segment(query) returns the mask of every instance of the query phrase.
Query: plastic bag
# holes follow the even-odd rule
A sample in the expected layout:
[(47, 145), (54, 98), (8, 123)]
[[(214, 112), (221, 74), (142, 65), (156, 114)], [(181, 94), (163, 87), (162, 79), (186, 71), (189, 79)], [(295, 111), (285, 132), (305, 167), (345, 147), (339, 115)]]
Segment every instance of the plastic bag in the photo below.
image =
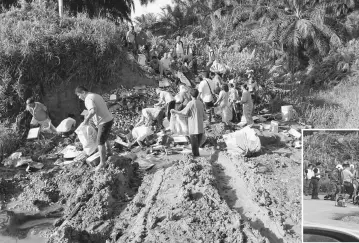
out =
[(68, 132), (70, 131), (72, 127), (76, 124), (76, 121), (72, 118), (68, 118), (64, 119), (57, 127), (56, 130), (58, 133), (63, 132), (63, 133)]
[(249, 156), (261, 150), (261, 145), (259, 137), (257, 135), (253, 129), (247, 126), (247, 127), (233, 133), (228, 133), (230, 134), (223, 135), (224, 140), (227, 146), (227, 150), (229, 153), (236, 154), (241, 154), (245, 156)]
[(170, 129), (174, 134), (183, 135), (188, 135), (188, 122), (187, 118), (184, 117), (176, 114), (174, 114), (171, 116), (170, 123)]
[(79, 127), (75, 130), (76, 135), (77, 134), (80, 141), (83, 146), (83, 148), (84, 152), (88, 155), (91, 155), (97, 148), (97, 131), (93, 127), (88, 125), (84, 125), (82, 122)]

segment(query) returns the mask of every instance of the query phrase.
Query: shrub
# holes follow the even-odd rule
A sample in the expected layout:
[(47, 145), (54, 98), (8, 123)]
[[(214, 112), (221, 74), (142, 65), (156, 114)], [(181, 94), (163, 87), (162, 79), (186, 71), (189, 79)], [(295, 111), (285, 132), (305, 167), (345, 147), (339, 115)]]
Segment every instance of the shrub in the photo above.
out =
[(20, 136), (14, 131), (11, 129), (0, 126), (0, 162), (12, 153), (16, 151), (20, 146), (22, 141)]
[(14, 8), (0, 15), (0, 72), (0, 113), (2, 118), (17, 114), (25, 99), (33, 95), (41, 100), (44, 93), (49, 91), (53, 93), (58, 92), (75, 80), (90, 87), (103, 84), (109, 84), (118, 81), (120, 66), (124, 58), (124, 54), (121, 49), (121, 37), (124, 33), (123, 28), (103, 19), (90, 19), (83, 15), (73, 18), (65, 16), (60, 21), (55, 7), (40, 0), (30, 4), (22, 1), (21, 8)]

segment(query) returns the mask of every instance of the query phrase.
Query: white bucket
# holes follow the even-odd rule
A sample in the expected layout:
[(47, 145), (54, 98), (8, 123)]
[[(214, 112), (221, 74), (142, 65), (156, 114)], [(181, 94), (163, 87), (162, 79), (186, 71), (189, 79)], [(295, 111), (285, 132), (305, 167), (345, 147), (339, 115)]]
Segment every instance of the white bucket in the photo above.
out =
[(290, 121), (292, 119), (293, 111), (293, 106), (291, 105), (287, 106), (283, 106), (281, 107), (282, 119), (284, 121)]

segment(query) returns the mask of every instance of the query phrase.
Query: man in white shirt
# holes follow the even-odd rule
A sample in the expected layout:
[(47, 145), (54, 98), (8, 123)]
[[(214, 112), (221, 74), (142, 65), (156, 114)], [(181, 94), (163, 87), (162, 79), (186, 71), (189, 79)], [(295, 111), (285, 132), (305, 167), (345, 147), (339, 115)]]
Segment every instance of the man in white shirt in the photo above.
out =
[(154, 105), (155, 106), (165, 107), (166, 111), (166, 115), (168, 119), (170, 122), (171, 114), (170, 110), (175, 108), (175, 100), (171, 93), (170, 93), (167, 91), (162, 90), (161, 88), (157, 88), (156, 91), (156, 92), (159, 96), (159, 102)]
[[(107, 106), (104, 100), (100, 95), (93, 93), (89, 92), (86, 88), (82, 86), (78, 86), (75, 90), (76, 95), (85, 102), (86, 109), (88, 110), (88, 113), (84, 120), (84, 124), (88, 124), (90, 119), (92, 118), (94, 122), (98, 129), (97, 138), (98, 147), (100, 155), (100, 164), (97, 166), (96, 171), (103, 167), (104, 167), (106, 159), (107, 159), (106, 154), (106, 149), (107, 147), (107, 155), (110, 156), (112, 155), (111, 148), (108, 138), (110, 134), (113, 123), (113, 116), (109, 111)], [(107, 145), (105, 149), (105, 144)]]
[(346, 193), (350, 195), (349, 199), (352, 198), (353, 193), (354, 189), (352, 181), (354, 177), (355, 176), (351, 173), (349, 163), (344, 163), (343, 166), (342, 176), (344, 188)]
[(209, 118), (209, 122), (212, 122), (212, 115), (214, 112), (213, 108), (214, 106), (213, 96), (214, 96), (215, 85), (214, 81), (208, 78), (209, 76), (208, 72), (206, 72), (201, 74), (203, 75), (199, 77), (202, 78), (202, 79), (198, 87), (199, 95), (199, 96), (202, 100), (205, 106), (206, 112)]
[(312, 164), (308, 164), (308, 167), (305, 171), (304, 180), (305, 178), (304, 183), (304, 193), (306, 197), (310, 191), (312, 185), (311, 183), (311, 179), (314, 175), (314, 173), (312, 169), (313, 165)]

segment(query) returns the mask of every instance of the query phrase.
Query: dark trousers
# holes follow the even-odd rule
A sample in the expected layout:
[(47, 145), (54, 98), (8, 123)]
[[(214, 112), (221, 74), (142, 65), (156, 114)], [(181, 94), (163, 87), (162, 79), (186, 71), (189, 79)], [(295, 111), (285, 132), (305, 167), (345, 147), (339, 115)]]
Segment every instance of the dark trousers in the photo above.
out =
[(310, 179), (305, 179), (304, 182), (304, 194), (306, 195), (310, 194), (310, 192), (312, 188), (312, 184)]
[(174, 100), (170, 102), (167, 104), (166, 114), (168, 119), (168, 121), (170, 121), (171, 115), (170, 109), (171, 111), (171, 109), (175, 109), (176, 104)]
[(354, 188), (352, 183), (348, 182), (344, 182), (345, 193), (349, 194), (350, 196), (351, 198), (354, 191)]
[(192, 150), (193, 156), (200, 156), (199, 151), (199, 147), (202, 140), (202, 138), (203, 134), (192, 134), (190, 135), (190, 139)]
[(312, 192), (312, 199), (317, 198), (318, 198), (319, 186), (319, 179), (317, 178), (312, 178), (311, 181), (313, 189)]

